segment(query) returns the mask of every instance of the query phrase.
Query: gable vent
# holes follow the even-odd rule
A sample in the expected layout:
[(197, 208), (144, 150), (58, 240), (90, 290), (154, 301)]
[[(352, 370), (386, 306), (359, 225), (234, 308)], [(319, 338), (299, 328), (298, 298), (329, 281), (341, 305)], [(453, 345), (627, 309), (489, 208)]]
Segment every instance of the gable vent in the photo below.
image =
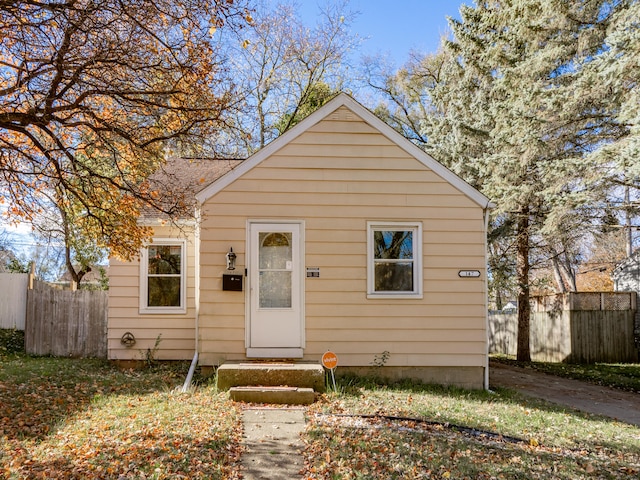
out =
[(351, 111), (343, 107), (337, 110), (331, 114), (328, 118), (335, 121), (353, 121), (357, 120), (356, 115)]

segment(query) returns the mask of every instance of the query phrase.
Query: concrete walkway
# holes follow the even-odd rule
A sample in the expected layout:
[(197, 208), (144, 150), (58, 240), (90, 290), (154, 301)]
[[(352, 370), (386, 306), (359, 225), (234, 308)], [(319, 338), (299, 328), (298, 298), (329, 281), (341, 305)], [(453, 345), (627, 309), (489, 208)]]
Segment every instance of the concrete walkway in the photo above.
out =
[(243, 479), (250, 480), (266, 479), (271, 480), (285, 480), (302, 478), (303, 458), (301, 454), (304, 445), (299, 436), (305, 427), (304, 409), (291, 407), (249, 407), (243, 411), (244, 441), (245, 451), (241, 458)]
[(589, 383), (547, 374), (530, 369), (513, 366), (491, 361), (490, 366), (490, 387), (502, 387), (514, 389), (524, 394), (589, 413), (606, 416), (624, 423), (640, 426), (640, 394), (596, 385)]

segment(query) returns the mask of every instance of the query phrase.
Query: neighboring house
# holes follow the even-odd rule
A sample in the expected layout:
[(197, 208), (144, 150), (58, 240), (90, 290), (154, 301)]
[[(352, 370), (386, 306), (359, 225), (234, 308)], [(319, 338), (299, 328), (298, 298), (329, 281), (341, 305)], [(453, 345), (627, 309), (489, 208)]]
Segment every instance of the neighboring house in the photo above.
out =
[(503, 307), (501, 311), (504, 313), (513, 313), (517, 311), (517, 300), (514, 300), (510, 301)]
[(640, 249), (624, 260), (617, 265), (613, 272), (614, 291), (634, 291), (640, 293)]
[[(176, 229), (147, 218), (147, 223), (156, 226), (153, 243), (143, 250), (139, 262), (110, 262), (108, 357), (115, 360), (139, 359), (159, 339), (157, 359), (191, 359), (197, 350), (201, 366), (219, 366), (225, 362), (264, 359), (291, 359), (316, 363), (328, 349), (339, 356), (338, 371), (373, 372), (382, 376), (419, 378), (424, 381), (475, 388), (488, 388), (486, 244), (486, 225), (490, 201), (345, 94), (341, 94), (244, 162), (186, 162), (184, 169), (199, 171), (192, 185), (207, 185), (197, 193), (194, 218)], [(226, 269), (231, 249), (236, 257), (234, 270)], [(128, 331), (137, 340), (135, 345), (121, 339)]]

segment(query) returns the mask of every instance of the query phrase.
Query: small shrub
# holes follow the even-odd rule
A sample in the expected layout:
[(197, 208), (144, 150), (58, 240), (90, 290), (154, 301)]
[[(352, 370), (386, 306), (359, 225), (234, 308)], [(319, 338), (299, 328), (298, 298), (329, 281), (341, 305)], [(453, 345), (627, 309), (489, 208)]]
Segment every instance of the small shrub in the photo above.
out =
[(153, 348), (149, 348), (145, 351), (141, 351), (141, 354), (145, 363), (148, 368), (155, 366), (157, 362), (157, 353), (159, 349), (160, 344), (162, 340), (162, 334), (158, 334), (155, 341)]
[(371, 364), (375, 366), (376, 367), (384, 367), (389, 359), (391, 354), (390, 353), (390, 352), (385, 350), (379, 355), (374, 355), (374, 360)]
[(4, 354), (23, 353), (25, 350), (25, 340), (24, 331), (19, 330), (15, 329), (0, 329), (0, 354)]

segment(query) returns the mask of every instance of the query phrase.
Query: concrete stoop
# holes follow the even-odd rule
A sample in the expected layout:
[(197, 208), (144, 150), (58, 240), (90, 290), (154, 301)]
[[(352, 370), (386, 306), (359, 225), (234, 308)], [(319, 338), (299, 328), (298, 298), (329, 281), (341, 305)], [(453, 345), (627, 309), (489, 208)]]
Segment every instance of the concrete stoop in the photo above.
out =
[(253, 386), (239, 386), (230, 388), (229, 393), (231, 399), (235, 401), (254, 403), (284, 404), (289, 405), (309, 405), (315, 401), (315, 391), (310, 388), (287, 387), (273, 386), (269, 387)]
[(325, 379), (323, 366), (316, 364), (288, 363), (276, 363), (262, 362), (260, 363), (226, 363), (220, 366), (217, 371), (217, 385), (219, 390), (229, 390), (231, 399), (238, 401), (257, 403), (290, 404), (298, 405), (314, 403), (316, 392), (321, 393), (325, 391)]

